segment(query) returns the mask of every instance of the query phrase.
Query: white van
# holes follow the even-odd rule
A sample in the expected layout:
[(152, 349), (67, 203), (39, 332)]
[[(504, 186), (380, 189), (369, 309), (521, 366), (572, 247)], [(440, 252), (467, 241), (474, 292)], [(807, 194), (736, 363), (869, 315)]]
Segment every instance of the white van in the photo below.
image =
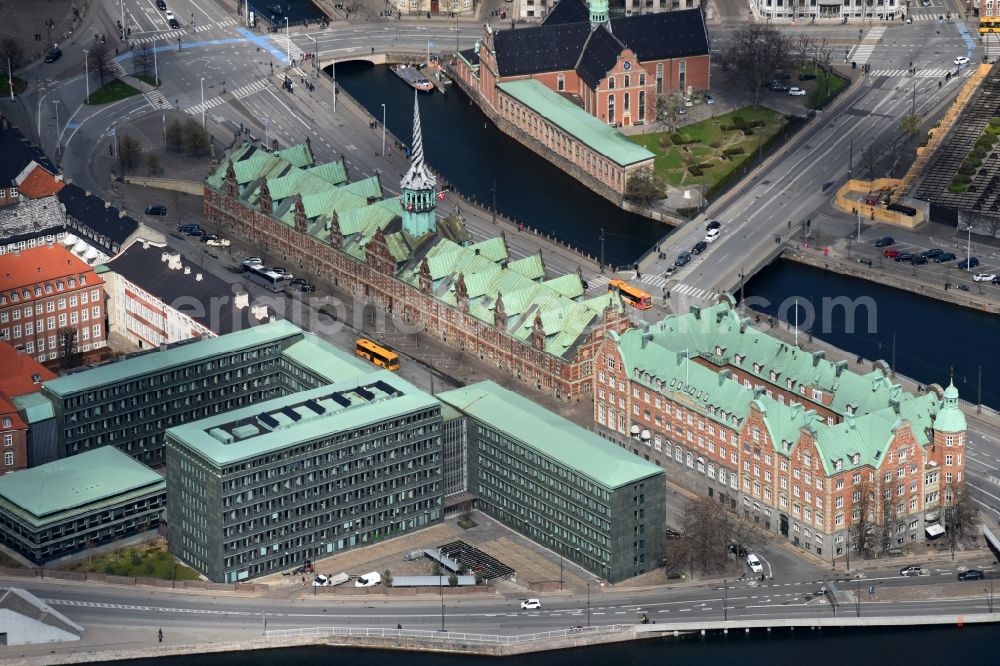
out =
[(376, 572), (370, 572), (359, 577), (355, 583), (355, 587), (362, 588), (372, 587), (380, 584), (382, 579), (380, 574)]

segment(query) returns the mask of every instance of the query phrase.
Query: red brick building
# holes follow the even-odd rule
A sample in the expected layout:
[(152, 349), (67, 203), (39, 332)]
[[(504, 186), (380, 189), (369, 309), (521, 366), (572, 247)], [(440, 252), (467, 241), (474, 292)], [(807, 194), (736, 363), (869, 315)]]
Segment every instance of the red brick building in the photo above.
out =
[(437, 182), (424, 165), (419, 119), (415, 109), (413, 161), (402, 183), (400, 198), (384, 199), (377, 176), (349, 184), (344, 161), (316, 165), (307, 144), (272, 153), (248, 143), (234, 150), (206, 180), (204, 191), (205, 218), (248, 240), (266, 254), (354, 295), (356, 312), (367, 304), (387, 313), (389, 328), (394, 317), (494, 366), (529, 385), (567, 400), (590, 393), (593, 356), (606, 331), (623, 331), (630, 325), (618, 298), (606, 292), (588, 298), (579, 275), (571, 274), (548, 279), (540, 254), (512, 260), (502, 235), (474, 243), (457, 216), (437, 219)]
[(14, 398), (39, 391), (41, 387), (41, 382), (55, 378), (54, 374), (31, 357), (16, 351), (12, 345), (0, 341), (0, 475), (29, 467), (29, 453), (28, 449), (29, 427), (13, 402)]
[(560, 0), (539, 26), (497, 31), (485, 24), (482, 40), (472, 49), (460, 52), (454, 69), (466, 90), (471, 90), (479, 103), (494, 113), (501, 107), (499, 84), (528, 78), (537, 80), (553, 91), (570, 99), (592, 115), (611, 125), (626, 126), (655, 120), (656, 96), (673, 92), (708, 91), (710, 84), (710, 56), (708, 35), (701, 9), (695, 9), (609, 18), (607, 0), (591, 0), (589, 7), (581, 0)]
[(765, 530), (783, 535), (793, 544), (829, 560), (848, 557), (848, 551), (874, 552), (899, 548), (944, 533), (941, 511), (955, 504), (963, 488), (966, 424), (955, 387), (932, 386), (922, 394), (909, 394), (891, 380), (885, 364), (864, 375), (848, 371), (846, 362), (828, 362), (822, 352), (808, 352), (750, 327), (727, 301), (608, 338), (599, 350), (594, 377), (594, 416), (598, 432), (665, 468), (673, 479), (739, 513)]
[(103, 281), (89, 266), (60, 245), (47, 245), (4, 255), (0, 276), (0, 339), (6, 340), (17, 350), (40, 361), (55, 360), (59, 354), (59, 330), (68, 327), (77, 330), (76, 351), (85, 352), (106, 346), (105, 313)]

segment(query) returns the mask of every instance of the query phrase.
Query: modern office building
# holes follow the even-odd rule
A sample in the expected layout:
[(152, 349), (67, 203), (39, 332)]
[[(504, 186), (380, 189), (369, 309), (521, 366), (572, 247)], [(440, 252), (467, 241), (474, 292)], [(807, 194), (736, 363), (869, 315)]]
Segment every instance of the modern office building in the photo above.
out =
[(0, 541), (39, 565), (90, 548), (155, 529), (159, 524), (166, 500), (166, 482), (160, 475), (112, 447), (107, 446), (75, 457), (0, 476)]
[(283, 319), (215, 338), (190, 341), (134, 355), (126, 359), (65, 376), (43, 383), (42, 393), (52, 404), (59, 427), (62, 456), (73, 455), (110, 444), (149, 466), (164, 464), (164, 431), (168, 428), (328, 383), (370, 369), (363, 362), (334, 351), (330, 345)]
[(644, 573), (658, 566), (664, 545), (666, 498), (664, 470), (580, 427), (530, 400), (489, 381), (437, 394), (437, 399), (466, 415), (469, 463), (469, 489), (476, 497), (476, 506), (506, 525), (612, 583)]
[(378, 371), (206, 418), (167, 430), (167, 475), (170, 480), (168, 494), (171, 516), (168, 535), (173, 553), (215, 582), (233, 582), (270, 574), (347, 549), (371, 543), (442, 520), (442, 473), (441, 408), (439, 402), (388, 371)]
[(733, 301), (727, 297), (712, 307), (666, 317), (661, 322), (608, 337), (596, 360), (594, 415), (597, 431), (629, 450), (667, 469), (672, 479), (738, 513), (768, 531), (782, 535), (794, 545), (829, 560), (847, 556), (847, 550), (868, 552), (895, 549), (943, 532), (940, 513), (959, 498), (963, 481), (966, 425), (955, 388), (934, 385), (915, 395), (893, 383), (886, 363), (880, 362), (866, 375), (850, 371), (846, 361), (830, 362), (822, 351), (810, 352), (756, 329), (735, 310)]

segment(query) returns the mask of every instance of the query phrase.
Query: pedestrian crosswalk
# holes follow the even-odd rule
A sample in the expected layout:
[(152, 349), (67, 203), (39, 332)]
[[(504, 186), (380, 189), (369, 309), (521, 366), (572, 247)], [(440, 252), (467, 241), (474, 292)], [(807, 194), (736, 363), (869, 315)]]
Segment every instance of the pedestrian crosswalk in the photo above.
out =
[(151, 91), (144, 93), (144, 96), (151, 106), (155, 109), (170, 109), (174, 107), (167, 99), (160, 90), (156, 89), (151, 90)]
[(678, 284), (671, 288), (671, 294), (678, 294), (692, 298), (702, 300), (709, 296), (710, 292), (703, 289), (691, 286), (690, 285)]
[[(949, 72), (955, 68), (934, 68), (936, 69), (918, 70), (915, 77), (934, 78), (943, 78)], [(883, 69), (879, 70), (873, 70), (869, 76), (881, 77), (879, 76), (890, 77), (902, 77), (908, 75), (908, 70), (904, 69)]]
[(243, 86), (232, 91), (232, 95), (237, 99), (246, 97), (254, 93), (265, 89), (269, 87), (266, 81), (262, 80), (258, 80), (250, 84)]
[[(230, 92), (233, 98), (240, 99), (266, 89), (269, 87), (266, 80), (258, 80), (251, 83), (235, 89)], [(218, 96), (210, 99), (206, 99), (205, 102), (194, 105), (185, 109), (186, 113), (197, 116), (207, 110), (223, 104), (226, 100), (223, 96)]]
[(878, 26), (870, 29), (864, 36), (861, 44), (855, 47), (849, 57), (850, 61), (854, 62), (859, 66), (866, 64), (874, 51), (878, 41), (882, 38), (886, 30), (886, 26)]
[(911, 14), (910, 17), (914, 21), (935, 21), (939, 20), (940, 14), (925, 14)]
[(650, 274), (645, 274), (639, 279), (643, 283), (655, 287), (663, 287), (667, 281), (664, 277)]
[(191, 115), (197, 116), (202, 114), (205, 111), (221, 104), (225, 101), (222, 97), (216, 97), (205, 100), (205, 102), (197, 104), (191, 107), (186, 108), (185, 112)]
[(113, 77), (120, 79), (128, 75), (121, 62), (112, 59), (108, 63), (108, 67)]
[(303, 50), (292, 41), (288, 35), (280, 35), (272, 37), (272, 39), (281, 51), (286, 52), (293, 61), (302, 60)]
[(132, 43), (138, 45), (158, 43), (169, 43), (174, 42), (186, 33), (182, 30), (171, 30), (173, 31), (164, 32), (141, 37), (131, 40)]
[(588, 281), (588, 287), (591, 288), (599, 287), (605, 285), (609, 282), (609, 277), (605, 275), (598, 275)]

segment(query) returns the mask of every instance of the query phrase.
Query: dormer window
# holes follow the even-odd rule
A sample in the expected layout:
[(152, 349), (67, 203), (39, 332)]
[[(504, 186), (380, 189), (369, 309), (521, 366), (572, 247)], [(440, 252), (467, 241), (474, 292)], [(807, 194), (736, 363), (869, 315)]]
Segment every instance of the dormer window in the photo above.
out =
[(717, 356), (721, 356), (723, 352), (723, 351), (722, 347), (717, 345), (715, 348), (715, 353)]
[(847, 405), (846, 406), (846, 410), (848, 415), (854, 415), (856, 410), (856, 408), (849, 404)]
[(80, 278), (80, 285), (82, 286), (86, 285), (86, 276), (81, 275)]
[(772, 370), (770, 373), (770, 378), (771, 382), (776, 382), (778, 377), (777, 372), (776, 372)]
[(739, 354), (735, 354), (734, 359), (735, 363), (739, 365), (743, 363), (744, 356)]
[(839, 459), (835, 460), (834, 465), (835, 470), (841, 470), (843, 467), (843, 459), (841, 458), (837, 458)]
[(753, 370), (755, 374), (760, 372), (762, 368), (761, 364), (757, 363), (753, 363)]
[(41, 288), (37, 285), (33, 287), (34, 295), (37, 297), (41, 296)]
[(786, 381), (786, 385), (787, 389), (792, 390), (794, 385), (794, 382), (792, 378), (787, 378)]
[(76, 287), (76, 280), (73, 278), (68, 278), (68, 285), (71, 289), (72, 288)]
[(51, 283), (46, 283), (44, 289), (45, 287), (45, 293), (53, 293), (53, 287)]
[(31, 292), (27, 289), (22, 290), (22, 295), (25, 300), (30, 300), (31, 298)]
[(860, 463), (860, 455), (859, 453), (855, 453), (851, 455), (851, 460), (852, 464), (856, 465)]

